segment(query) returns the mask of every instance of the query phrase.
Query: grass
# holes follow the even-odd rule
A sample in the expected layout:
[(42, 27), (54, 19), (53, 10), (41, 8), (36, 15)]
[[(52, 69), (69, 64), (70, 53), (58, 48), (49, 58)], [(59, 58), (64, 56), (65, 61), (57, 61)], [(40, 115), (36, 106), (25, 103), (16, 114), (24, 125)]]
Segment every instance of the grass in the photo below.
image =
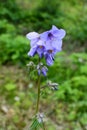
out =
[(31, 0), (26, 0), (24, 1), (20, 0), (16, 0), (17, 4), (19, 4), (19, 6), (23, 7), (23, 8), (31, 10), (37, 7), (38, 5), (41, 1), (42, 0), (38, 0), (38, 3), (36, 0), (32, 0), (32, 3)]

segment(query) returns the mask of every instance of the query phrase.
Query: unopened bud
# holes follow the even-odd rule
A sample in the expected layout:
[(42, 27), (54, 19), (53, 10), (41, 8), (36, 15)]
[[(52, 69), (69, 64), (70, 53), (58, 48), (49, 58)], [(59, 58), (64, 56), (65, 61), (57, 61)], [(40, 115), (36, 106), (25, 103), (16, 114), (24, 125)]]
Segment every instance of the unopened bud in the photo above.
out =
[(47, 83), (48, 87), (52, 90), (58, 90), (58, 83), (52, 83), (52, 81), (47, 81)]
[(29, 67), (35, 66), (34, 62), (30, 61), (27, 65)]
[(36, 116), (37, 119), (39, 123), (42, 123), (44, 118), (44, 114), (42, 113), (38, 113)]

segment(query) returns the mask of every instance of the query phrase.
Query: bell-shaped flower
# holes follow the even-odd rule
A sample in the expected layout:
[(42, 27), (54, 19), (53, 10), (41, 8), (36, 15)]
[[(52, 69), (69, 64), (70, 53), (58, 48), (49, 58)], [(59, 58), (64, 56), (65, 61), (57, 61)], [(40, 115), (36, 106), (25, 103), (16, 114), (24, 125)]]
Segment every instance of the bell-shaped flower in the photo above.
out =
[(45, 50), (45, 46), (43, 41), (41, 40), (39, 40), (39, 41), (34, 44), (36, 45), (33, 45), (28, 53), (29, 56), (35, 56), (33, 55), (38, 54), (40, 58), (42, 58), (44, 50)]
[(46, 41), (55, 39), (56, 38), (59, 40), (63, 39), (66, 33), (65, 30), (61, 29), (59, 29), (55, 26), (53, 25), (51, 30), (45, 32), (41, 34), (41, 38)]
[(44, 41), (42, 41), (39, 34), (35, 32), (30, 32), (32, 33), (28, 33), (26, 36), (30, 41), (31, 48), (29, 52), (28, 53), (29, 56), (35, 56), (33, 55), (38, 54), (40, 58), (43, 56), (43, 53), (45, 49), (45, 46)]
[(47, 75), (48, 68), (45, 66), (43, 66), (43, 63), (39, 63), (37, 66), (38, 73), (40, 76), (41, 72), (44, 76), (48, 76)]
[(47, 65), (50, 66), (53, 64), (54, 60), (54, 56), (55, 56), (57, 52), (61, 51), (62, 44), (62, 40), (58, 41), (54, 40), (56, 41), (52, 41), (48, 42), (48, 40), (45, 45), (46, 52), (45, 50), (44, 55), (44, 56), (46, 60)]
[(57, 52), (55, 51), (57, 50), (49, 50), (45, 52), (44, 51), (44, 56), (46, 60), (47, 65), (50, 66), (52, 65), (54, 61), (54, 57)]
[(59, 29), (55, 26), (53, 25), (51, 30), (45, 32), (40, 35), (42, 36), (40, 36), (43, 41), (45, 41), (46, 46), (45, 44), (46, 48), (48, 48), (48, 45), (50, 48), (50, 46), (57, 50), (58, 52), (61, 51), (62, 45), (62, 40), (64, 37), (66, 33), (65, 32), (63, 29)]

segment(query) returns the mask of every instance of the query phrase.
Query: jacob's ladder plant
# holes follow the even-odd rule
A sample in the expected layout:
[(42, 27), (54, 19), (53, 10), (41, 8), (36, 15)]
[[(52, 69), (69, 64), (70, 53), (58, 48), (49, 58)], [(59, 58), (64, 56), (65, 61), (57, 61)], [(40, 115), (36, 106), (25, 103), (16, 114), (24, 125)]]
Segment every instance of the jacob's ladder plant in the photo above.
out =
[[(61, 29), (59, 29), (55, 26), (53, 25), (51, 29), (40, 34), (39, 34), (36, 32), (31, 32), (26, 35), (26, 36), (30, 41), (30, 45), (31, 47), (29, 53), (28, 51), (28, 56), (33, 57), (36, 55), (38, 55), (38, 64), (36, 65), (32, 62), (29, 63), (28, 66), (34, 66), (34, 70), (35, 68), (38, 74), (38, 83), (37, 85), (38, 89), (37, 100), (36, 111), (35, 116), (32, 123), (30, 127), (30, 130), (39, 130), (39, 129), (41, 126), (43, 130), (45, 130), (43, 119), (44, 115), (43, 114), (39, 112), (40, 95), (41, 77), (42, 74), (45, 78), (47, 76), (48, 68), (49, 66), (53, 65), (56, 53), (60, 52), (62, 49), (62, 40), (64, 37), (66, 33), (65, 30)], [(50, 81), (48, 81), (47, 84), (51, 89), (56, 90), (57, 90), (58, 83), (57, 85), (57, 83), (53, 83)], [(46, 63), (46, 65), (44, 65), (44, 63), (42, 61), (43, 57), (45, 59)]]

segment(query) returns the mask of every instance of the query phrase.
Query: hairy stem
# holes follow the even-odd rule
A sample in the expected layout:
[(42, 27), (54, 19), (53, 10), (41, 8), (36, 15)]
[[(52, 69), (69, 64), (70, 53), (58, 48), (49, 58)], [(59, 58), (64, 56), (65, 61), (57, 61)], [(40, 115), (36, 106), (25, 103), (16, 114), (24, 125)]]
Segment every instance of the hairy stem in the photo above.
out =
[(36, 115), (38, 113), (39, 109), (40, 96), (40, 84), (41, 76), (39, 74), (38, 79), (38, 95), (37, 100), (36, 111)]
[[(38, 75), (38, 84), (37, 82), (38, 90), (37, 102), (36, 107), (36, 115), (39, 111), (39, 107), (40, 99), (40, 85), (41, 79), (41, 75)], [(45, 130), (44, 121), (43, 123), (43, 129)], [(40, 62), (40, 57), (39, 59), (39, 64)], [(37, 130), (37, 128), (34, 129)]]
[[(36, 115), (38, 113), (39, 109), (40, 96), (40, 83), (41, 77), (42, 76), (38, 75), (38, 84), (37, 82), (38, 90), (38, 94), (37, 98), (36, 111)], [(37, 130), (37, 128), (34, 129)]]
[(45, 128), (45, 126), (43, 121), (43, 130), (47, 130)]

